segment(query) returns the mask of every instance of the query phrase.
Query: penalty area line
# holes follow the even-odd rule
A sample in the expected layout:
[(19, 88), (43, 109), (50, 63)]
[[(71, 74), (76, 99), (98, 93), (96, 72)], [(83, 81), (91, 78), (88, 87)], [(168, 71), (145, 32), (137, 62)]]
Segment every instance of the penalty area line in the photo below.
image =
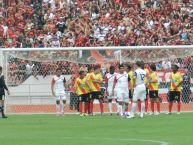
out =
[(148, 142), (151, 143), (149, 142), (154, 143), (161, 145), (168, 145), (168, 143), (164, 141), (151, 140), (137, 139), (132, 139), (130, 138), (126, 139), (122, 139), (116, 138), (118, 139), (108, 138), (103, 138), (107, 140), (107, 139), (110, 140), (115, 140), (124, 141), (128, 141), (141, 142)]

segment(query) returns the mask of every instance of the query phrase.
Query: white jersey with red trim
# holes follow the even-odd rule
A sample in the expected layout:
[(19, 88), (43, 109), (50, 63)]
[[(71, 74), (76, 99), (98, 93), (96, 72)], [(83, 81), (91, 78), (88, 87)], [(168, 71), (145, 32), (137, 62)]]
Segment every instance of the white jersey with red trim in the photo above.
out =
[(64, 85), (65, 77), (61, 75), (60, 77), (59, 77), (55, 75), (53, 78), (54, 82), (55, 82), (54, 85), (54, 91), (56, 96), (61, 95), (65, 95), (65, 89)]
[(114, 81), (116, 74), (116, 73), (113, 74), (107, 73), (105, 77), (105, 81), (108, 85), (108, 88), (111, 89), (113, 87)]
[(129, 74), (123, 73), (124, 74), (117, 73), (115, 78), (116, 86), (117, 90), (120, 91), (118, 90), (124, 91), (128, 91), (128, 87), (129, 83), (128, 83), (130, 79), (128, 75)]

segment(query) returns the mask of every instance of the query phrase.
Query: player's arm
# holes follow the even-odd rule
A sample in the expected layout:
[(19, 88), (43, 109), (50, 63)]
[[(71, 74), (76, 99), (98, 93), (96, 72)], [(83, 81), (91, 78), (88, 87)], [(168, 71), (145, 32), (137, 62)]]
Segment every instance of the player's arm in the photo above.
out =
[(93, 81), (95, 83), (97, 83), (102, 84), (103, 82), (103, 80), (102, 75), (100, 78), (96, 80), (95, 78)]
[(75, 89), (76, 91), (77, 87), (77, 81), (75, 79), (74, 84), (74, 86), (73, 86)]
[(179, 79), (180, 81), (174, 89), (175, 90), (182, 85), (183, 79), (182, 81), (182, 76), (180, 74)]
[(67, 88), (67, 83), (65, 78), (64, 76), (63, 83), (65, 88)]
[(133, 88), (137, 87), (136, 86), (136, 80), (137, 74), (138, 73), (134, 72), (133, 83)]
[(51, 82), (51, 87), (52, 95), (55, 96), (54, 89), (55, 82), (54, 77)]
[(108, 79), (106, 75), (105, 78), (105, 85), (107, 96), (109, 95), (108, 91), (107, 87), (108, 89)]
[(92, 90), (91, 86), (89, 82), (89, 81), (93, 80), (91, 79), (91, 75), (87, 75), (89, 76), (86, 76), (86, 82), (85, 82), (89, 89)]
[(128, 85), (129, 83), (128, 87), (130, 88), (127, 88), (132, 90), (132, 85), (131, 78), (128, 74)]
[(157, 75), (153, 76), (150, 75), (148, 78), (148, 81), (146, 82), (151, 83), (157, 83), (158, 82), (158, 78)]
[(115, 77), (114, 80), (112, 91), (112, 96), (114, 96), (114, 90), (117, 83), (117, 77)]
[(6, 84), (5, 83), (4, 76), (2, 76), (2, 79), (1, 77), (3, 87), (7, 92), (8, 96), (10, 93), (10, 92)]

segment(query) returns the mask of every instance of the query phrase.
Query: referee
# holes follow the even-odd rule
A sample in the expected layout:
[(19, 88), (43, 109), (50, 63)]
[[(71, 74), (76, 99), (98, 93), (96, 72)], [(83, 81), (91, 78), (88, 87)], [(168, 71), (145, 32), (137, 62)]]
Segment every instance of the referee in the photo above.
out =
[(2, 68), (0, 65), (0, 111), (2, 114), (2, 118), (7, 118), (7, 116), (5, 116), (4, 111), (4, 103), (3, 96), (5, 95), (5, 91), (3, 90), (6, 90), (9, 96), (10, 93), (5, 83), (4, 76), (2, 74)]

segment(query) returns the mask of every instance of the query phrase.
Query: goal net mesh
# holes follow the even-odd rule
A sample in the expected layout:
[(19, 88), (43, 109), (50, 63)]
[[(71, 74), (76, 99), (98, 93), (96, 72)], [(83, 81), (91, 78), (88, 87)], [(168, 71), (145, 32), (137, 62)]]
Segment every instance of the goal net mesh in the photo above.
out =
[[(168, 110), (167, 104), (168, 102), (167, 97), (169, 77), (171, 70), (171, 64), (176, 62), (180, 67), (180, 71), (184, 74), (186, 69), (190, 78), (190, 84), (184, 81), (181, 95), (182, 111), (193, 111), (192, 76), (193, 78), (193, 47), (174, 47), (168, 48), (156, 47), (119, 47), (105, 48), (84, 48), (72, 50), (67, 48), (41, 49), (36, 48), (32, 49), (21, 48), (19, 49), (5, 49), (1, 50), (0, 59), (4, 69), (4, 74), (12, 95), (6, 96), (6, 113), (55, 113), (55, 99), (51, 94), (51, 85), (50, 87), (51, 80), (56, 68), (58, 67), (62, 68), (63, 75), (64, 75), (70, 87), (72, 78), (81, 68), (86, 70), (89, 65), (100, 64), (103, 73), (108, 69), (111, 64), (116, 65), (119, 63), (129, 63), (133, 64), (138, 60), (142, 60), (147, 63), (155, 63), (158, 71), (159, 79), (159, 93), (162, 103), (161, 108), (163, 112)], [(75, 114), (77, 107), (77, 97), (69, 88), (68, 91), (66, 112)], [(96, 100), (95, 105), (95, 112), (99, 111), (97, 106), (98, 104)], [(105, 111), (108, 112), (108, 107), (104, 98), (105, 106)], [(114, 104), (114, 112), (116, 108)], [(150, 104), (149, 109), (150, 111)]]

